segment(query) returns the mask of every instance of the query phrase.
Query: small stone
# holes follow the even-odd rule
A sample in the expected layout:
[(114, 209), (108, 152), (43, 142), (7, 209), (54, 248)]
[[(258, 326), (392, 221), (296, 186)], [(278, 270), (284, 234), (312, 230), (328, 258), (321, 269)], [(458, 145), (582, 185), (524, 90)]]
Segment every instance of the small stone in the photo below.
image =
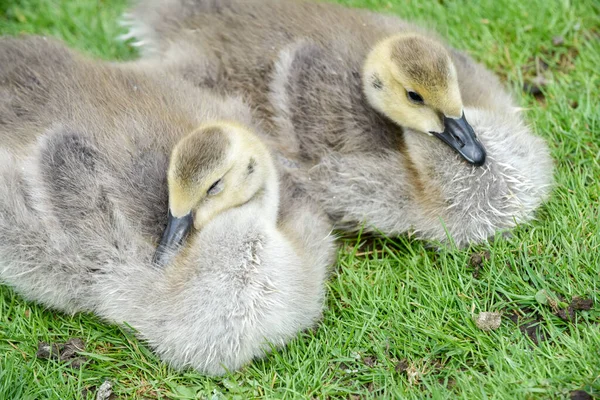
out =
[(559, 46), (563, 44), (564, 44), (564, 38), (561, 36), (554, 36), (552, 39), (552, 44), (555, 46)]
[(102, 383), (102, 384), (98, 389), (96, 393), (96, 400), (109, 400), (112, 394), (112, 384), (111, 382), (107, 380)]
[(476, 316), (475, 320), (476, 326), (480, 329), (488, 331), (490, 330), (494, 330), (499, 328), (501, 324), (501, 313), (497, 312), (482, 312)]

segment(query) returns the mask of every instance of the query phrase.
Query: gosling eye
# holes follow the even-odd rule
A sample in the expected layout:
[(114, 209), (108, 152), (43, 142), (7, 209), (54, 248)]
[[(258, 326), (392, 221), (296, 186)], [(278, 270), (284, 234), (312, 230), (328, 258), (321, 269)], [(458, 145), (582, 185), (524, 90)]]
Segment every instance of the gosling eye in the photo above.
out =
[(416, 104), (422, 105), (423, 103), (424, 105), (424, 100), (422, 96), (416, 92), (412, 91), (407, 91), (407, 95), (410, 101)]
[(221, 178), (211, 185), (207, 192), (208, 197), (209, 196), (213, 196), (218, 194), (223, 190), (224, 186)]

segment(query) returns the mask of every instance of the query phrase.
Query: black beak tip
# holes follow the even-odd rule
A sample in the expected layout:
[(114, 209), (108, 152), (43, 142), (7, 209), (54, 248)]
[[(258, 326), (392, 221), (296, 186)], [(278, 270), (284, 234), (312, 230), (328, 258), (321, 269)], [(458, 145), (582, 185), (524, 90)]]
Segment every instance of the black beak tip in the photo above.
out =
[(461, 155), (462, 158), (470, 164), (478, 167), (484, 165), (486, 160), (486, 153), (485, 149), (477, 137), (474, 131), (466, 119), (463, 114), (461, 118), (456, 119), (444, 117), (444, 124), (445, 128), (443, 133), (430, 132), (433, 134)]
[(476, 148), (479, 150), (471, 163), (477, 167), (481, 167), (485, 162), (487, 155), (483, 146)]
[(467, 155), (463, 155), (470, 164), (479, 167), (484, 165), (486, 160), (486, 152), (482, 145), (473, 147), (467, 159)]

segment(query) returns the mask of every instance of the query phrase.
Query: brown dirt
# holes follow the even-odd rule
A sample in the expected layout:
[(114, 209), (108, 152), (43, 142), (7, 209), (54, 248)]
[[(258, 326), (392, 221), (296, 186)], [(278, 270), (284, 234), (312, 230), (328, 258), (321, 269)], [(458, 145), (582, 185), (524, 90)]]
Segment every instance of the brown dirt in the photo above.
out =
[(469, 261), (469, 266), (474, 269), (472, 274), (473, 278), (478, 279), (479, 277), (481, 267), (483, 266), (485, 262), (491, 260), (491, 254), (488, 250), (484, 252), (480, 252), (472, 254)]
[(51, 359), (66, 363), (72, 368), (79, 369), (87, 361), (86, 357), (79, 355), (79, 352), (85, 351), (85, 344), (83, 340), (79, 338), (70, 338), (66, 343), (54, 343), (50, 344), (43, 342), (39, 342), (38, 346), (38, 350), (36, 354), (37, 358), (46, 360)]
[(395, 368), (396, 372), (400, 373), (404, 373), (409, 367), (410, 364), (409, 364), (408, 360), (404, 359), (403, 359), (396, 364)]
[(365, 365), (372, 368), (373, 367), (377, 364), (377, 358), (374, 356), (364, 356), (366, 357), (362, 357), (362, 360)]
[[(584, 298), (574, 297), (570, 303), (567, 308), (558, 309), (554, 314), (565, 321), (574, 321), (575, 319), (576, 311), (585, 311), (590, 310), (593, 306), (593, 300)], [(565, 301), (562, 298), (561, 301)]]
[(582, 390), (578, 390), (570, 392), (570, 399), (573, 400), (592, 400), (593, 398), (590, 394)]
[(516, 324), (519, 329), (525, 336), (529, 337), (532, 342), (537, 345), (541, 342), (547, 339), (545, 334), (541, 327), (543, 320), (542, 316), (533, 310), (528, 308), (526, 308), (521, 310), (523, 314), (515, 312), (507, 313), (508, 318), (514, 323)]

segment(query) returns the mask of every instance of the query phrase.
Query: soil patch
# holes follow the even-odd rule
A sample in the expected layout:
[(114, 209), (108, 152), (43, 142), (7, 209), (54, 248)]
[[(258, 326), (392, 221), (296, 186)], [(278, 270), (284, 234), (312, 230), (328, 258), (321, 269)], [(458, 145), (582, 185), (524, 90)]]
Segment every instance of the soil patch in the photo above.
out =
[[(576, 311), (586, 311), (590, 310), (593, 306), (593, 300), (584, 298), (577, 297), (573, 297), (567, 308), (558, 309), (554, 314), (565, 321), (574, 321)], [(565, 301), (562, 298), (561, 301)]]
[(87, 361), (86, 357), (79, 355), (79, 352), (85, 351), (85, 342), (79, 338), (70, 338), (66, 343), (54, 343), (38, 342), (38, 350), (36, 354), (37, 358), (46, 360), (51, 359), (66, 363), (72, 368), (79, 369)]
[(514, 311), (508, 314), (508, 318), (514, 323), (525, 336), (529, 337), (532, 342), (537, 345), (541, 342), (547, 340), (545, 333), (541, 328), (541, 324), (544, 320), (541, 315), (532, 309), (526, 308), (521, 310), (522, 314)]
[(483, 266), (485, 262), (491, 260), (491, 254), (489, 251), (475, 253), (470, 256), (469, 265), (473, 270), (472, 277), (478, 280), (479, 276), (481, 267)]
[(590, 394), (582, 390), (578, 390), (570, 392), (570, 399), (573, 400), (592, 400), (593, 398)]

